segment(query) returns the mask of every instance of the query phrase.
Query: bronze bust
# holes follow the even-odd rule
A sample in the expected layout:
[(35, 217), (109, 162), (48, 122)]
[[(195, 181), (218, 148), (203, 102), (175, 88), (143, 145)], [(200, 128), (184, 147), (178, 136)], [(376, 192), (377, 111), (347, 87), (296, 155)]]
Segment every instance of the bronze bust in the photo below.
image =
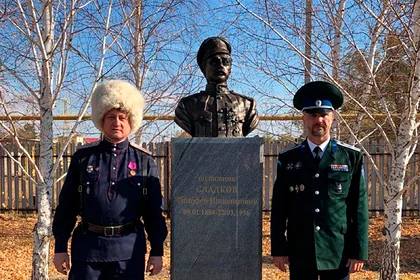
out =
[(203, 41), (197, 53), (197, 62), (207, 81), (206, 89), (198, 93), (182, 98), (179, 102), (175, 112), (175, 122), (193, 137), (235, 137), (246, 136), (255, 129), (259, 121), (258, 114), (256, 108), (256, 101), (252, 98), (238, 94), (228, 89), (227, 85), (227, 81), (231, 72), (232, 61), (231, 54), (231, 45), (225, 38), (219, 37), (210, 37)]

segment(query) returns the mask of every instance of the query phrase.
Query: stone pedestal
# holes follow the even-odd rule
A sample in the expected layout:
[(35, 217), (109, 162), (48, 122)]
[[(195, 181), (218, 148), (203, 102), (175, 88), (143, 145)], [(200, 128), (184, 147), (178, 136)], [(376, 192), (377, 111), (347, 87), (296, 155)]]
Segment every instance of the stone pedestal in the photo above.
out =
[(257, 280), (262, 278), (262, 157), (262, 138), (178, 138), (172, 140), (172, 162), (171, 239), (171, 280)]

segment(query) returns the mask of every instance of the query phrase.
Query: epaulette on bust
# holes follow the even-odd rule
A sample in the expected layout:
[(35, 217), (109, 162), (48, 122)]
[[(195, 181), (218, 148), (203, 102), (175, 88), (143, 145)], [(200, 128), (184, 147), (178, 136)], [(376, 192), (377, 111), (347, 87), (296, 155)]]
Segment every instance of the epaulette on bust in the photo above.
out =
[(88, 143), (83, 145), (79, 145), (77, 148), (77, 150), (88, 148), (95, 147), (93, 146), (98, 146), (100, 142), (101, 141), (94, 141), (96, 142)]
[(336, 141), (338, 145), (354, 150), (359, 152), (362, 150), (354, 146), (342, 142), (337, 140), (338, 141)]
[(283, 154), (284, 153), (300, 147), (302, 146), (302, 143), (301, 143), (299, 144), (298, 144), (294, 146), (293, 146), (281, 151), (280, 154)]
[(180, 101), (184, 102), (192, 98), (194, 98), (201, 94), (205, 93), (205, 91), (201, 91), (201, 92), (189, 95), (182, 98), (181, 99)]
[(129, 144), (133, 147), (145, 153), (150, 156), (153, 154), (148, 150), (134, 143), (130, 142)]
[(233, 91), (234, 90), (230, 90), (230, 93), (241, 97), (250, 101), (254, 101), (255, 100), (251, 97), (241, 94), (238, 93)]

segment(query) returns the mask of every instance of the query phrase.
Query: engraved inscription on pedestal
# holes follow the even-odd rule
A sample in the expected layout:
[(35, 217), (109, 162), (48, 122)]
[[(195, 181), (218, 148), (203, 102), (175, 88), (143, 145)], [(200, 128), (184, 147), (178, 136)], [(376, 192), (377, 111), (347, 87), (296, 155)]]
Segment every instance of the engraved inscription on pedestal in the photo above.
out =
[(256, 280), (261, 279), (262, 258), (261, 253), (261, 236), (262, 232), (261, 215), (262, 169), (261, 138), (237, 138), (233, 139), (213, 138), (193, 138), (191, 139), (172, 139), (172, 190), (171, 275), (171, 280), (222, 280), (227, 279)]

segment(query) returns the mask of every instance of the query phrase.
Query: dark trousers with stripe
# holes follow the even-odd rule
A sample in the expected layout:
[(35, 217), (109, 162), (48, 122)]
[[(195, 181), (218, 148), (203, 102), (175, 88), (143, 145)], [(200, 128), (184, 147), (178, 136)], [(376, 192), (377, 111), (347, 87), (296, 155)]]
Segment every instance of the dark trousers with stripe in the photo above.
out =
[(134, 279), (139, 280), (144, 280), (144, 274), (145, 262), (144, 258), (136, 258), (138, 259), (133, 259), (121, 261), (107, 262), (73, 262), (70, 271), (68, 280), (112, 280), (116, 279), (121, 280), (130, 280)]
[(344, 267), (334, 270), (318, 270), (313, 268), (309, 268), (295, 267), (292, 264), (290, 267), (290, 280), (345, 280), (349, 280), (349, 267)]

